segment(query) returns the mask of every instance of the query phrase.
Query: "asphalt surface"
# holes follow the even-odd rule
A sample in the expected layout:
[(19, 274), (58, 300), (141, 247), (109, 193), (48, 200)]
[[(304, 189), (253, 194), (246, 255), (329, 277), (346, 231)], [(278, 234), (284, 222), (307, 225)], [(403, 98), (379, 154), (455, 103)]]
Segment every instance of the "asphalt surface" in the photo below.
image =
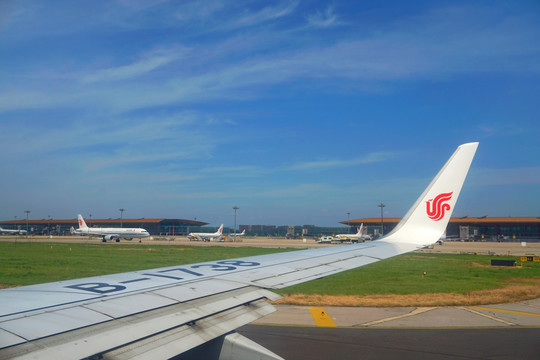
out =
[[(519, 303), (477, 306), (439, 307), (348, 307), (329, 306), (322, 308), (316, 308), (305, 306), (283, 305), (275, 305), (277, 311), (258, 320), (257, 324), (278, 325), (290, 325), (317, 326), (329, 324), (325, 321), (329, 317), (337, 327), (345, 327), (382, 328), (386, 327), (397, 328), (425, 328), (458, 327), (462, 328), (473, 327), (536, 327), (540, 330), (540, 298)], [(319, 309), (319, 312), (313, 312), (309, 309)]]
[(413, 307), (391, 308), (311, 307), (278, 305), (276, 312), (260, 319), (255, 323), (240, 328), (238, 332), (288, 360), (303, 359), (321, 360), (374, 359), (540, 359), (540, 298), (520, 303), (483, 306), (417, 308)]
[(540, 359), (540, 330), (525, 328), (498, 328), (480, 329), (468, 328), (446, 329), (391, 329), (369, 328), (326, 328), (248, 325), (238, 329), (240, 333), (288, 360), (307, 360), (408, 359), (454, 360), (459, 359)]

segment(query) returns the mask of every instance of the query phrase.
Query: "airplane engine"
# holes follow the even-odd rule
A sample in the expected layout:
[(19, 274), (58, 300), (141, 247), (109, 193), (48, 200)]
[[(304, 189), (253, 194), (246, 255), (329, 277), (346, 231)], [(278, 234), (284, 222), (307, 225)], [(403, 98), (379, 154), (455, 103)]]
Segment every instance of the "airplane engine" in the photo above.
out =
[(111, 235), (105, 235), (104, 237), (103, 235), (103, 240), (106, 241), (112, 240), (113, 238), (113, 236)]

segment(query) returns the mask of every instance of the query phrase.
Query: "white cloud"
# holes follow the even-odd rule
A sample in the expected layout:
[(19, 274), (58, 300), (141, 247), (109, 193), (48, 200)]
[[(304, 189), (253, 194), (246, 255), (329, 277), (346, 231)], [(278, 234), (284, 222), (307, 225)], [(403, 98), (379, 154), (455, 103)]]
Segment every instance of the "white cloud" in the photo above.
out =
[(371, 163), (386, 161), (397, 156), (393, 153), (389, 152), (375, 152), (362, 157), (347, 159), (340, 159), (313, 161), (297, 163), (285, 168), (286, 170), (305, 171), (305, 170), (312, 171), (318, 171), (355, 166)]
[(323, 12), (318, 12), (314, 14), (307, 17), (308, 23), (313, 26), (320, 27), (327, 27), (338, 24), (338, 16), (334, 12), (334, 7), (330, 6)]
[(148, 59), (144, 59), (128, 65), (101, 70), (82, 78), (82, 82), (89, 83), (103, 81), (113, 81), (127, 79), (145, 74), (155, 69), (171, 62), (172, 58), (162, 57), (155, 57)]
[[(297, 33), (288, 34), (272, 28), (250, 32), (245, 37), (234, 33), (208, 38), (201, 42), (193, 41), (189, 48), (177, 44), (165, 45), (160, 49), (140, 50), (131, 57), (139, 60), (114, 59), (119, 65), (84, 73), (82, 68), (88, 68), (88, 64), (72, 64), (67, 71), (60, 71), (64, 63), (49, 71), (50, 77), (42, 76), (48, 69), (37, 68), (23, 79), (7, 73), (9, 81), (0, 84), (0, 112), (26, 108), (89, 107), (111, 111), (126, 111), (155, 106), (210, 102), (219, 99), (245, 100), (263, 96), (269, 86), (305, 79), (314, 79), (318, 84), (335, 86), (337, 78), (344, 87), (379, 92), (382, 84), (386, 86), (407, 80), (434, 80), (474, 72), (540, 72), (540, 66), (536, 60), (540, 49), (538, 41), (540, 30), (525, 19), (520, 23), (509, 15), (501, 21), (500, 16), (474, 7), (438, 10), (368, 33), (354, 35), (326, 44), (301, 43), (292, 39)], [(297, 3), (285, 3), (248, 14), (242, 22), (246, 24), (283, 17), (295, 10)], [(322, 14), (313, 17), (311, 21), (328, 22), (336, 17), (331, 7)], [(283, 44), (296, 44), (293, 51)], [(135, 87), (132, 79), (138, 79)]]
[(253, 12), (237, 18), (232, 21), (229, 25), (233, 27), (240, 26), (249, 26), (258, 24), (286, 16), (292, 13), (292, 11), (298, 6), (298, 1), (293, 1), (287, 2), (287, 1), (277, 6), (269, 6), (262, 9), (257, 12)]
[(83, 76), (80, 80), (84, 83), (90, 83), (104, 81), (115, 81), (129, 79), (143, 75), (178, 60), (183, 57), (184, 53), (188, 52), (188, 49), (173, 45), (166, 49), (153, 50), (142, 55), (141, 58), (131, 64), (98, 70), (92, 73)]

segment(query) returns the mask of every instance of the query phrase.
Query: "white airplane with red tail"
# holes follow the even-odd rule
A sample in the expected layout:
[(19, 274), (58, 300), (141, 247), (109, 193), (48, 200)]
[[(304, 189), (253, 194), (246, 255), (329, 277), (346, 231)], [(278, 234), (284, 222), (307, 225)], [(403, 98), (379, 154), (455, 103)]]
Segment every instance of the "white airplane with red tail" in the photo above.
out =
[(78, 220), (79, 228), (72, 231), (74, 235), (102, 237), (102, 241), (105, 242), (108, 240), (116, 240), (116, 242), (119, 242), (121, 238), (128, 240), (131, 240), (135, 238), (142, 238), (150, 236), (149, 232), (142, 228), (100, 228), (88, 227), (81, 214), (78, 214)]
[(0, 290), (0, 359), (168, 359), (172, 358), (216, 360), (247, 359), (283, 359), (271, 351), (238, 334), (234, 330), (276, 310), (267, 300), (276, 300), (281, 297), (270, 291), (359, 267), (422, 248), (434, 244), (444, 233), (479, 143), (468, 143), (458, 148), (399, 223), (391, 232), (377, 241), (363, 243), (294, 251), (174, 266), (4, 289)]
[(217, 231), (213, 233), (189, 233), (187, 237), (190, 240), (208, 241), (221, 240), (223, 239), (223, 224), (221, 224), (221, 225)]

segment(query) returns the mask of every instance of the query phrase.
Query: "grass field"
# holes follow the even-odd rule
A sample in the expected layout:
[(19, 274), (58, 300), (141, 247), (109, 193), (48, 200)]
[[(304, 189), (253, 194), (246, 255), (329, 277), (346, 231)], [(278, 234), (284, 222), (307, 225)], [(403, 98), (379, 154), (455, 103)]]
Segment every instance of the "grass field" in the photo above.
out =
[(101, 275), (185, 264), (272, 253), (291, 250), (285, 249), (209, 247), (133, 245), (115, 244), (79, 244), (20, 242), (0, 242), (0, 287), (5, 287), (25, 285)]
[(359, 268), (324, 278), (290, 287), (279, 291), (283, 294), (293, 293), (339, 295), (403, 294), (440, 292), (445, 293), (465, 293), (476, 290), (482, 290), (495, 288), (505, 285), (506, 279), (521, 278), (540, 278), (540, 263), (527, 263), (524, 268), (500, 267), (490, 267), (491, 256), (409, 253)]
[[(494, 267), (490, 265), (492, 256), (410, 253), (327, 277), (276, 291), (286, 297), (280, 303), (304, 305), (311, 304), (361, 306), (425, 306), (490, 304), (521, 301), (540, 297), (540, 263), (526, 262), (523, 267)], [(504, 259), (514, 259), (520, 266), (519, 257), (504, 257)]]
[[(407, 296), (415, 305), (424, 302), (451, 305), (469, 303), (486, 303), (516, 301), (540, 296), (540, 263), (525, 263), (524, 268), (490, 267), (491, 257), (478, 255), (452, 255), (411, 253), (321, 279), (308, 282), (277, 291), (285, 296), (285, 303), (314, 303), (330, 305), (391, 305), (392, 300), (403, 306)], [(158, 246), (111, 244), (79, 244), (12, 242), (1, 242), (0, 247), (0, 287), (16, 286), (167, 266), (287, 251), (291, 249), (167, 246)], [(488, 298), (503, 289), (508, 293), (502, 298)], [(504, 257), (519, 260), (518, 258)]]

